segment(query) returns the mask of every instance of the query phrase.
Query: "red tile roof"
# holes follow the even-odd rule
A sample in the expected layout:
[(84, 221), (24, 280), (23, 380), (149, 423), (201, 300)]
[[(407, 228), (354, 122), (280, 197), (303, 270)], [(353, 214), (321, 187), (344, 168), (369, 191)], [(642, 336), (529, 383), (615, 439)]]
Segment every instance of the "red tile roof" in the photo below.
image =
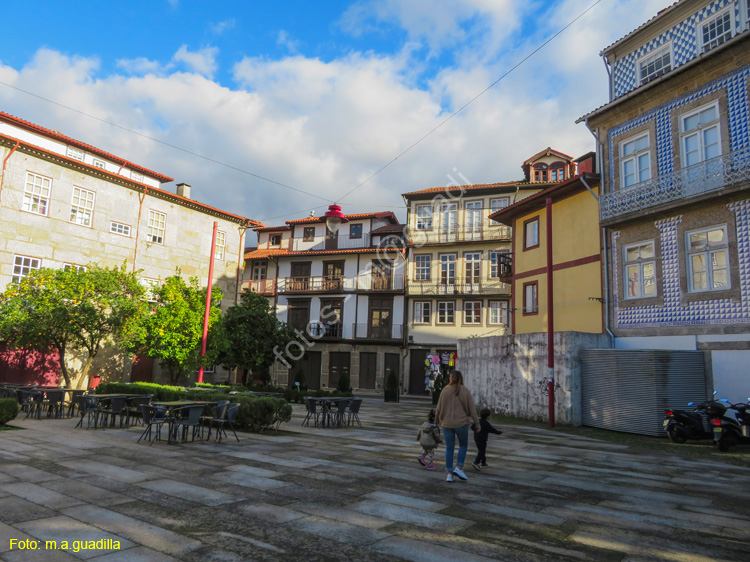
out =
[(290, 231), (291, 227), (287, 225), (281, 226), (262, 226), (252, 229), (256, 232), (260, 232), (283, 231)]
[[(349, 214), (345, 215), (348, 220), (355, 220), (370, 219), (374, 218), (379, 219), (383, 219), (387, 218), (398, 224), (398, 221), (394, 213), (390, 211), (386, 212), (367, 213), (355, 214)], [(308, 217), (301, 219), (297, 219), (286, 221), (288, 225), (325, 222), (325, 216), (316, 216), (312, 217)]]
[(524, 166), (528, 164), (543, 156), (548, 156), (553, 154), (561, 157), (566, 158), (572, 161), (573, 157), (554, 149), (551, 149), (551, 147), (546, 147), (548, 148), (544, 149), (528, 159), (524, 162)]
[(389, 224), (373, 230), (369, 234), (396, 233), (404, 232), (403, 231), (406, 225), (400, 224)]
[(275, 249), (268, 249), (246, 248), (244, 256), (244, 259), (248, 260), (257, 259), (264, 259), (269, 257), (287, 253), (287, 250)]
[(451, 186), (433, 187), (407, 193), (403, 193), (402, 196), (407, 197), (411, 195), (430, 193), (445, 192), (459, 191), (462, 189), (468, 190), (479, 189), (486, 189), (500, 187), (514, 187), (520, 183), (524, 183), (524, 180), (519, 180), (515, 181), (485, 184), (475, 184), (456, 186)]

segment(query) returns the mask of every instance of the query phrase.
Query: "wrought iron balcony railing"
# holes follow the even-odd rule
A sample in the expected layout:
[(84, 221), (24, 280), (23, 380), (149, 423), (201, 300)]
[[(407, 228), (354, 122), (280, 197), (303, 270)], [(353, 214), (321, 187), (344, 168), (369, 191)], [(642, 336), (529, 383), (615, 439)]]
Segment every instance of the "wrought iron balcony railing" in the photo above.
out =
[(351, 277), (320, 276), (300, 277), (287, 277), (278, 280), (278, 293), (311, 292), (348, 292), (357, 290), (364, 291), (400, 291), (404, 289), (404, 282), (403, 275), (380, 275), (369, 273)]
[(452, 225), (447, 228), (436, 227), (430, 230), (419, 230), (415, 228), (408, 229), (408, 242), (410, 246), (421, 246), (427, 244), (447, 244), (451, 243), (493, 240), (511, 240), (512, 236), (511, 228), (494, 221), (484, 221), (480, 223), (462, 226)]
[(367, 324), (353, 324), (352, 327), (355, 339), (388, 340), (399, 340), (403, 338), (403, 325), (399, 324), (375, 326)]
[(330, 324), (318, 322), (310, 322), (307, 328), (307, 334), (313, 338), (318, 339), (344, 339), (352, 336), (344, 329), (344, 325), (340, 323), (330, 323)]
[(643, 211), (660, 205), (692, 198), (743, 182), (750, 180), (750, 148), (745, 148), (695, 165), (677, 170), (616, 191), (604, 193), (600, 198), (600, 219), (604, 221), (628, 214)]
[(510, 285), (499, 281), (490, 281), (468, 282), (461, 280), (456, 280), (452, 282), (426, 282), (414, 281), (409, 283), (407, 292), (411, 295), (471, 295), (506, 294), (510, 292)]

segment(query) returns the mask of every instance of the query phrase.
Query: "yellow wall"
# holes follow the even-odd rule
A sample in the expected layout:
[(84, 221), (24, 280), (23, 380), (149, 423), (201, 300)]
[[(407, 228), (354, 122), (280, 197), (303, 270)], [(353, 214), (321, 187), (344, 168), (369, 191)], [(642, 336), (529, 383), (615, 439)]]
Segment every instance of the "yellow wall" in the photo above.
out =
[[(599, 213), (597, 200), (587, 191), (575, 195), (553, 203), (553, 263), (557, 264), (571, 261), (600, 253)], [(598, 187), (592, 190), (598, 195)], [(542, 240), (543, 245), (547, 240)]]
[[(516, 272), (527, 271), (546, 267), (546, 220), (545, 211), (543, 210), (525, 216), (516, 220), (514, 224), (515, 231), (514, 256)], [(539, 239), (540, 245), (536, 248), (524, 251), (523, 247), (524, 243), (524, 222), (538, 216), (539, 218)], [(554, 225), (554, 214), (553, 216), (553, 227)]]

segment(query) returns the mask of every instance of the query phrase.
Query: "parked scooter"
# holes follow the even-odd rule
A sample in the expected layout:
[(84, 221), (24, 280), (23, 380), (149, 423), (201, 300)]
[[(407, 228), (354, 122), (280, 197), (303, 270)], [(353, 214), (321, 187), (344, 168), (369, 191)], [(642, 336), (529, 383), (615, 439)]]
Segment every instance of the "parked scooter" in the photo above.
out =
[[(731, 447), (741, 444), (750, 444), (750, 413), (747, 408), (750, 407), (750, 397), (747, 403), (730, 404), (728, 407), (736, 412), (735, 416), (736, 420), (724, 415), (719, 419), (711, 419), (711, 423), (713, 427), (713, 432), (714, 440), (720, 451), (725, 452), (729, 451)], [(722, 398), (722, 402), (728, 403), (728, 400)]]
[[(726, 406), (715, 400), (708, 400), (696, 406), (694, 411), (668, 409), (664, 409), (665, 417), (663, 426), (671, 441), (675, 443), (684, 443), (688, 440), (710, 440), (715, 438), (711, 420), (717, 418), (721, 419), (726, 411)], [(700, 412), (705, 412), (709, 420), (708, 428), (704, 423), (704, 419)], [(695, 402), (689, 402), (688, 406), (695, 406)]]

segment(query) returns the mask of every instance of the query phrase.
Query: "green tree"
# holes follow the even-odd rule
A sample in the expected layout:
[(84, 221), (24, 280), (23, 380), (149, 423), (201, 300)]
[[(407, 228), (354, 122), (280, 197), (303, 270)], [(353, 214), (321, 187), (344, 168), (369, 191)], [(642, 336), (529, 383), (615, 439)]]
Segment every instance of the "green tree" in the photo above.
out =
[[(284, 350), (288, 343), (297, 339), (293, 330), (286, 324), (277, 320), (266, 297), (246, 289), (242, 294), (240, 303), (229, 308), (225, 313), (223, 323), (228, 343), (226, 350), (220, 355), (219, 360), (226, 368), (239, 368), (262, 376), (268, 373), (276, 358), (275, 352), (283, 354), (284, 360), (291, 364), (292, 360), (285, 355)], [(295, 349), (295, 355), (299, 351)]]
[(209, 314), (209, 330), (206, 355), (202, 360), (200, 356), (207, 289), (199, 287), (197, 278), (191, 278), (187, 284), (179, 273), (165, 279), (163, 284), (152, 289), (153, 300), (150, 304), (151, 311), (132, 327), (125, 344), (126, 349), (134, 353), (143, 354), (159, 360), (161, 365), (169, 374), (171, 383), (176, 383), (181, 376), (188, 376), (201, 366), (208, 366), (215, 363), (218, 353), (222, 351), (226, 343), (220, 320), (221, 314), (219, 307), (222, 297), (221, 291), (215, 287), (212, 291), (212, 301)]
[[(18, 283), (10, 283), (0, 297), (0, 338), (5, 339), (10, 347), (46, 351), (53, 347), (59, 354), (62, 375), (68, 388), (74, 381), (77, 388), (84, 381), (97, 354), (108, 342), (120, 343), (129, 326), (145, 313), (146, 305), (142, 298), (144, 290), (134, 273), (128, 273), (124, 264), (111, 269), (90, 265), (87, 270), (71, 268), (57, 270), (45, 268), (33, 271)], [(71, 373), (67, 364), (67, 355), (72, 350), (85, 352), (82, 368), (79, 373)]]

